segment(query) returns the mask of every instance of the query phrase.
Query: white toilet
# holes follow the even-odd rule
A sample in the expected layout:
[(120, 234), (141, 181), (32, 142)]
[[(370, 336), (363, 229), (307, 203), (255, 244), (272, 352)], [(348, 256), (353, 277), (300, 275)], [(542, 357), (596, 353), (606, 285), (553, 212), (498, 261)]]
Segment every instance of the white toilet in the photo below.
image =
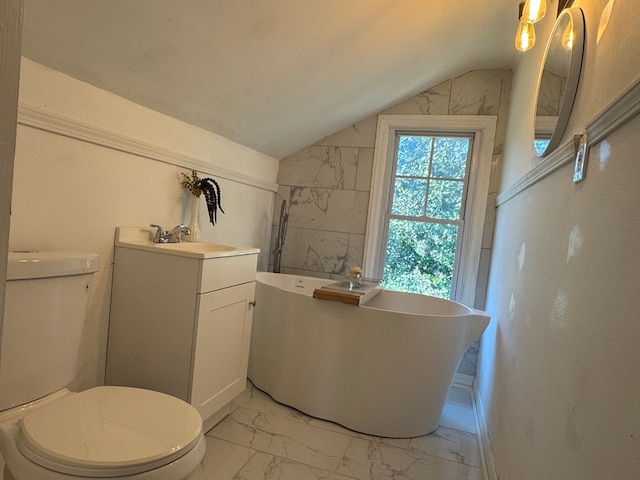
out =
[(81, 338), (93, 273), (98, 270), (99, 260), (96, 255), (50, 253), (45, 252), (13, 253), (9, 254), (4, 317), (0, 350), (0, 452), (5, 463), (3, 480), (73, 480), (103, 478), (134, 480), (184, 480), (190, 477), (204, 457), (205, 445), (200, 414), (189, 404), (166, 394), (135, 388), (105, 386), (74, 393), (65, 388), (75, 377)]

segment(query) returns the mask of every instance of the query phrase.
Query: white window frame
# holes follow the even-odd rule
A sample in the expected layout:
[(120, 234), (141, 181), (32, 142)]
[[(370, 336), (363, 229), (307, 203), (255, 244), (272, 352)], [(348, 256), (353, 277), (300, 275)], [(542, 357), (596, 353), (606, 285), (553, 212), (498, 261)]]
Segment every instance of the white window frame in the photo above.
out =
[(455, 283), (452, 287), (452, 299), (470, 306), (474, 306), (478, 270), (479, 266), (491, 171), (497, 116), (473, 116), (459, 115), (451, 116), (429, 115), (379, 115), (377, 128), (369, 207), (365, 240), (365, 246), (363, 262), (363, 272), (366, 277), (381, 278), (383, 269), (385, 216), (390, 200), (390, 180), (395, 160), (395, 144), (397, 132), (406, 133), (470, 133), (474, 135), (473, 148), (470, 165), (468, 190), (462, 242), (459, 260), (459, 274)]

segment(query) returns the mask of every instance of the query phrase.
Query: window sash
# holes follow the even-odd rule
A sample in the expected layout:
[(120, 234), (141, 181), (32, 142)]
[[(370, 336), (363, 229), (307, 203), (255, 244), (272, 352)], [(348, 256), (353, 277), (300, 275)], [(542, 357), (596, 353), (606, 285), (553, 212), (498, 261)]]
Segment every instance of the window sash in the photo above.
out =
[(383, 266), (380, 257), (382, 249), (386, 247), (385, 223), (389, 197), (389, 177), (392, 173), (396, 132), (410, 132), (429, 131), (467, 134), (474, 133), (476, 139), (474, 143), (469, 173), (468, 198), (466, 208), (468, 213), (465, 219), (465, 236), (460, 252), (460, 273), (454, 299), (472, 306), (475, 301), (475, 294), (482, 242), (492, 160), (497, 116), (447, 115), (379, 115), (374, 154), (374, 161), (365, 242), (363, 268), (365, 276), (380, 278)]

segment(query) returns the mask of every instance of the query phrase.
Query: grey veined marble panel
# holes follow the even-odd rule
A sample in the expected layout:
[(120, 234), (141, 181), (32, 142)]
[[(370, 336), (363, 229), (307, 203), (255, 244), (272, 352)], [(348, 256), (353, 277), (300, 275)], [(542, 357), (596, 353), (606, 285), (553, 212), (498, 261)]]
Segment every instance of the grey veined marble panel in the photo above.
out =
[(311, 229), (290, 228), (287, 237), (287, 243), (283, 252), (282, 265), (294, 269), (335, 274), (345, 274), (347, 267), (349, 240), (349, 234)]
[(365, 232), (369, 192), (359, 192), (351, 190), (346, 190), (300, 187), (292, 187), (290, 195), (289, 220), (290, 227), (295, 227), (362, 234)]
[(414, 96), (396, 105), (389, 108), (381, 113), (385, 114), (424, 115), (444, 115), (448, 114), (450, 101), (451, 89), (451, 79)]
[(499, 70), (477, 70), (453, 79), (451, 95), (450, 114), (461, 115), (461, 114), (472, 115), (497, 115), (499, 110), (500, 98), (502, 91), (502, 83), (503, 71)]
[(370, 191), (374, 156), (374, 148), (360, 148), (359, 151), (358, 158), (357, 175), (355, 189), (361, 191)]
[(353, 267), (362, 267), (364, 254), (364, 250), (365, 236), (353, 234), (349, 236), (349, 243), (347, 263), (347, 272)]
[(350, 147), (334, 147), (312, 146), (282, 160), (279, 168), (278, 181), (279, 185), (291, 185), (343, 189), (354, 189), (357, 171), (358, 148)]

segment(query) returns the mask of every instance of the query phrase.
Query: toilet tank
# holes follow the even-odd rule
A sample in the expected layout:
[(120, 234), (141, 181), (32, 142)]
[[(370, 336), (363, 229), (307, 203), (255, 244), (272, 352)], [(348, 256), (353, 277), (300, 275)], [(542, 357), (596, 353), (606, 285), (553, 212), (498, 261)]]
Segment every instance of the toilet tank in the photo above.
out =
[(0, 411), (30, 402), (68, 386), (76, 375), (79, 350), (93, 275), (99, 269), (99, 257), (94, 254), (44, 252), (10, 252), (8, 258), (6, 292), (0, 349)]

